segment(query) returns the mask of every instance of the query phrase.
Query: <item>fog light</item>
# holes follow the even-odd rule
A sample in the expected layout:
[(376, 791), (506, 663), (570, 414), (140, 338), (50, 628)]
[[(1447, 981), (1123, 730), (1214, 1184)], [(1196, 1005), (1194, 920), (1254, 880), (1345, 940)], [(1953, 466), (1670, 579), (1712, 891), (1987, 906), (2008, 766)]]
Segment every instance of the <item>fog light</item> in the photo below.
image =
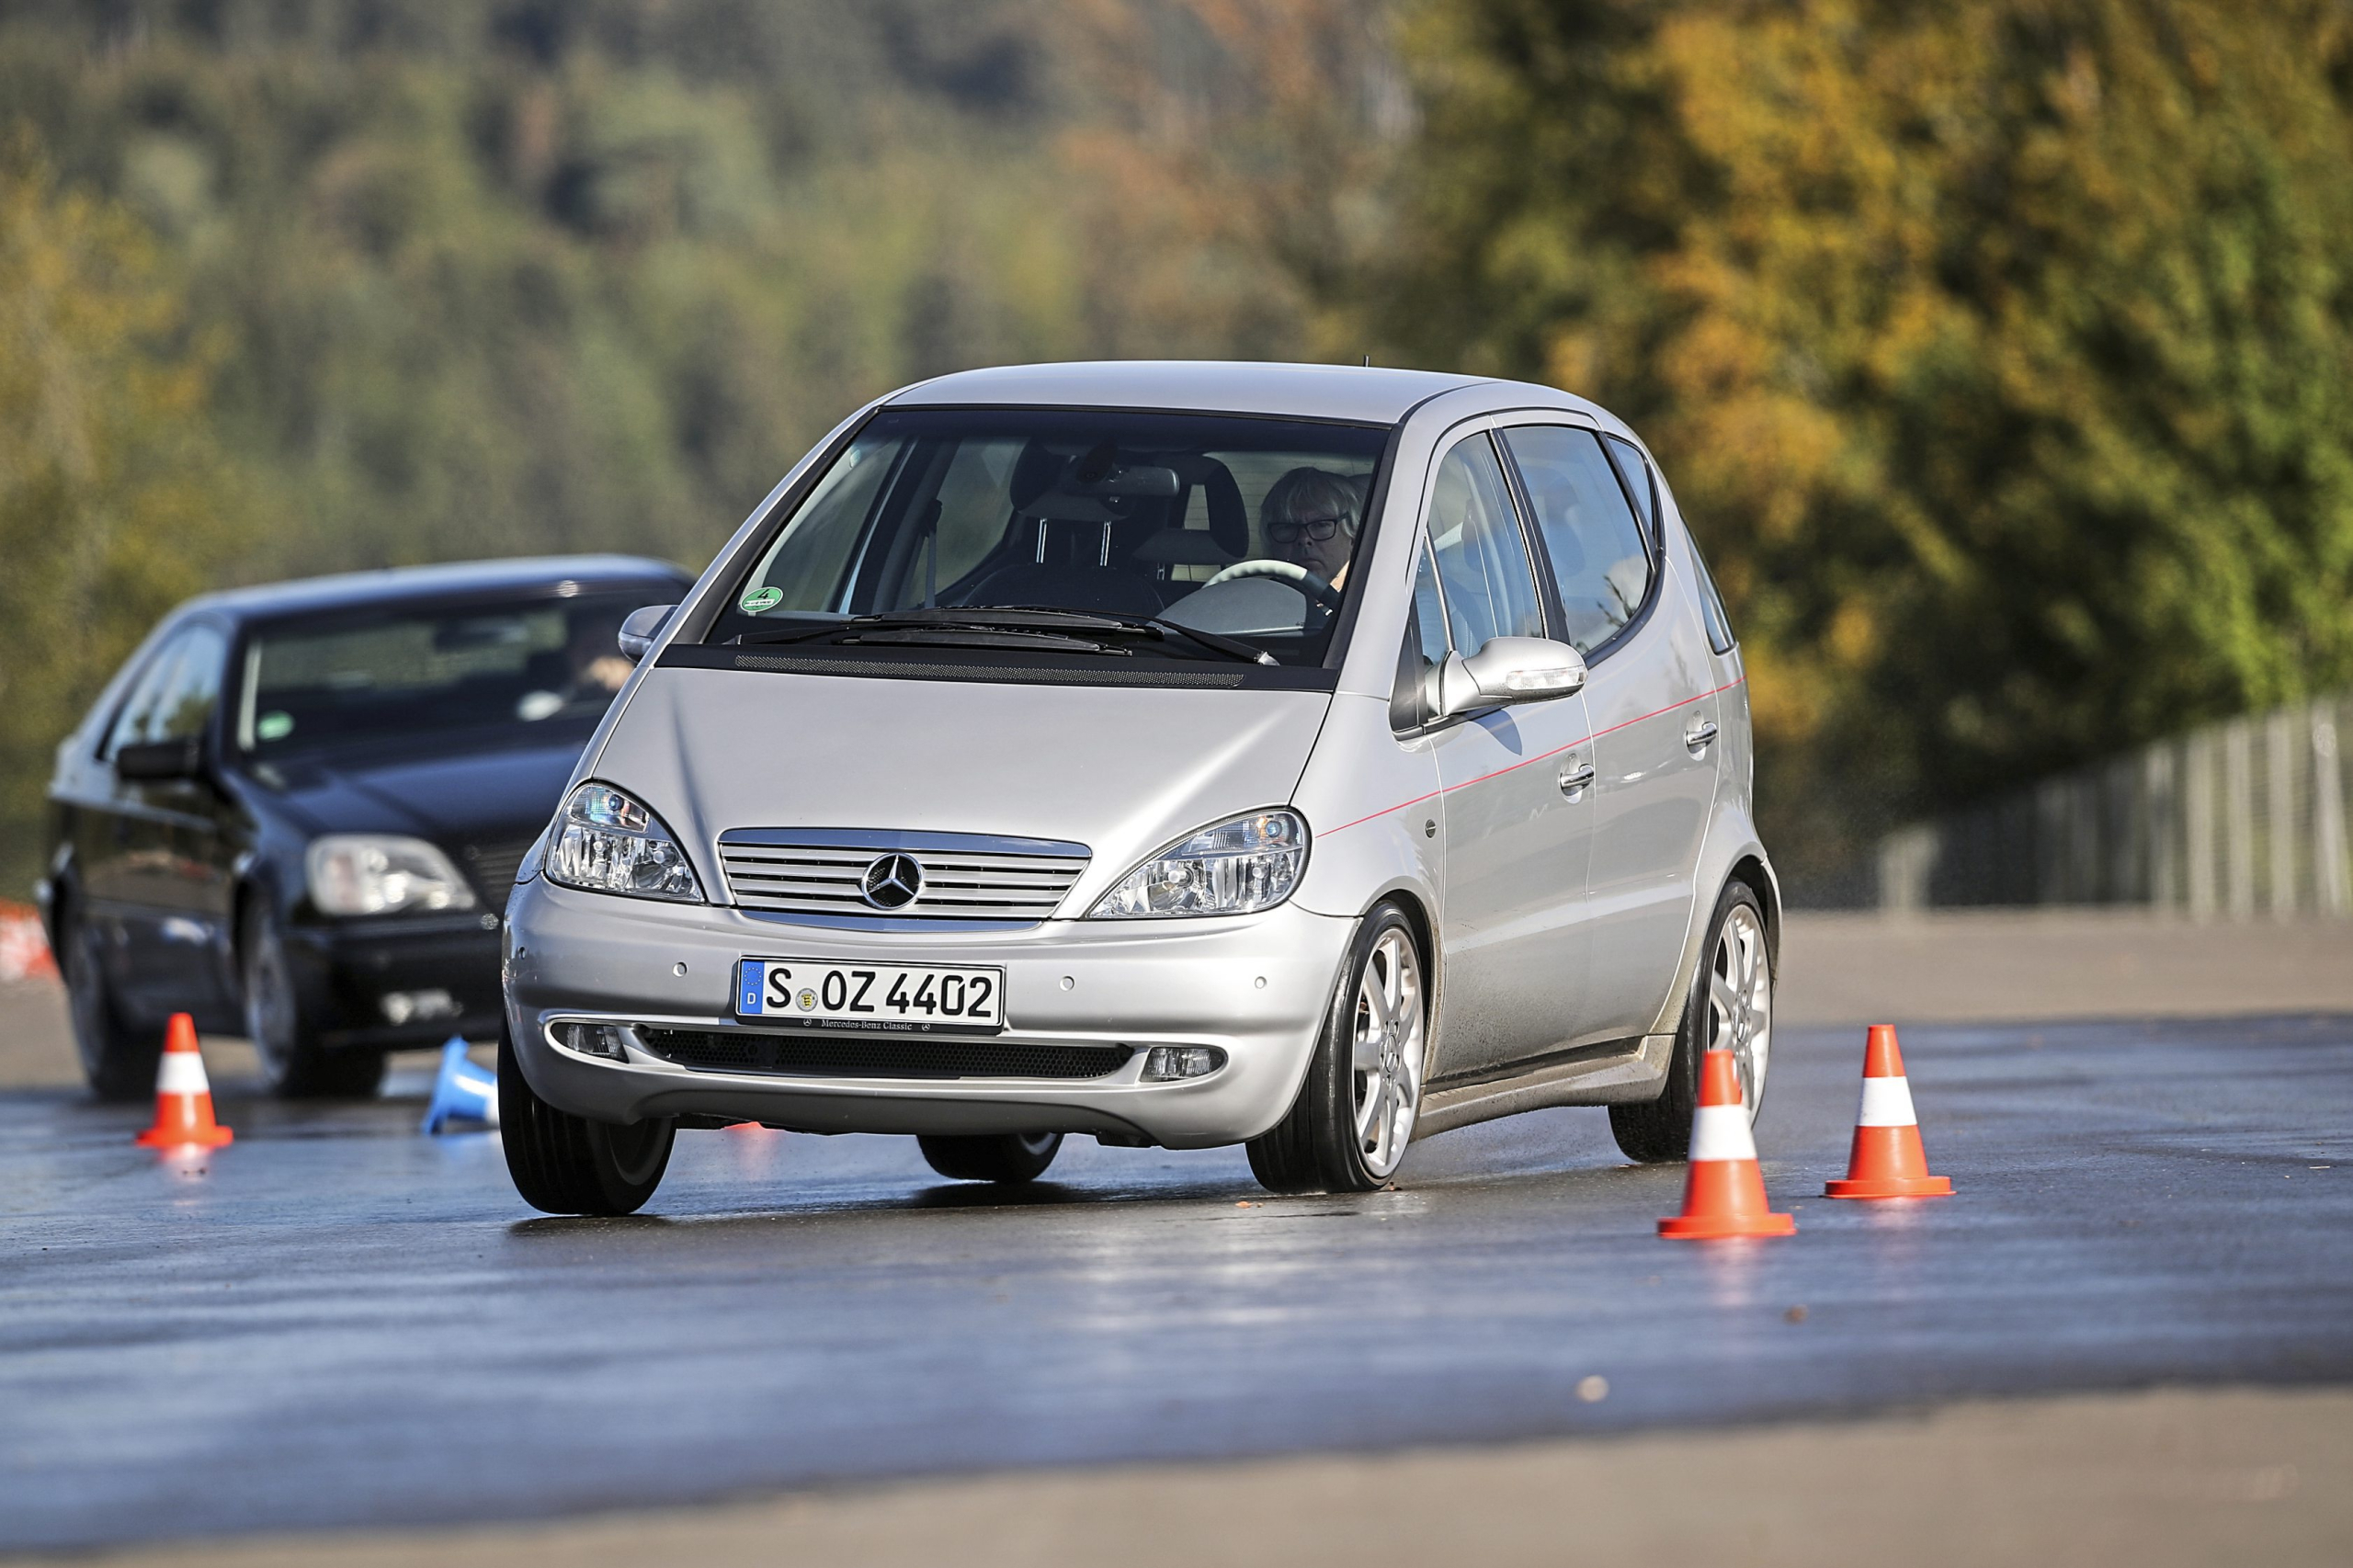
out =
[(557, 1025), (554, 1031), (558, 1043), (568, 1050), (584, 1055), (619, 1061), (626, 1059), (621, 1028), (609, 1024), (570, 1022)]
[(414, 1021), (425, 1022), (458, 1016), (462, 1009), (447, 990), (438, 989), (387, 993), (380, 1000), (380, 1009), (386, 1019), (395, 1027)]
[(1219, 1048), (1192, 1046), (1188, 1047), (1154, 1047), (1149, 1051), (1142, 1075), (1143, 1081), (1164, 1081), (1200, 1077), (1214, 1073), (1225, 1064), (1226, 1053)]

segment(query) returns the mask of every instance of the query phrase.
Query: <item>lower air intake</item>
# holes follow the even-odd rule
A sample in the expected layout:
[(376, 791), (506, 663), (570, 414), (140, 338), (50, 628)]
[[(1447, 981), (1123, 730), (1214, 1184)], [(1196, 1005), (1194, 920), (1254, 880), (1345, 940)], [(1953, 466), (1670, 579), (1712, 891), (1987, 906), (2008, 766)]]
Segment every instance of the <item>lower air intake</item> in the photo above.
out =
[(667, 1061), (697, 1070), (830, 1077), (930, 1079), (993, 1077), (1077, 1080), (1102, 1077), (1118, 1070), (1132, 1054), (1126, 1046), (1063, 1046), (975, 1039), (790, 1035), (665, 1029), (640, 1026), (634, 1032), (646, 1049)]

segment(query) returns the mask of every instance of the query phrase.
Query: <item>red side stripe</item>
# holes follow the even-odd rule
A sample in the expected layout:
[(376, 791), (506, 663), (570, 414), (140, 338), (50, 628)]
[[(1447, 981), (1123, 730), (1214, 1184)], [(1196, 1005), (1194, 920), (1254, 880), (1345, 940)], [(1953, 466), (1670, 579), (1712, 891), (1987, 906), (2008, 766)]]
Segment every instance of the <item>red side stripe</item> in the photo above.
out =
[(1319, 836), (1328, 836), (1347, 829), (1411, 807), (1433, 798), (1474, 785), (1544, 760), (1623, 729), (1674, 711), (1743, 684), (1743, 678), (1584, 736), (1547, 752), (1438, 790), (1433, 790), (1331, 828), (1320, 830)]

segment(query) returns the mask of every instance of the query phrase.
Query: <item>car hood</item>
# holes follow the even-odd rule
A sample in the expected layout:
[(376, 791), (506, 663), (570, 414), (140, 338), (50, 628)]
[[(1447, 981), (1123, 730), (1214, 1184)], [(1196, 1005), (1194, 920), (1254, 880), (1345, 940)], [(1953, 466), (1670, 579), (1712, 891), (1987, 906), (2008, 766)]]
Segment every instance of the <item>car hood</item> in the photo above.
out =
[(278, 798), (316, 832), (379, 832), (409, 834), (446, 844), (489, 843), (535, 838), (552, 816), (587, 735), (573, 727), (562, 738), (529, 745), (506, 744), (485, 750), (439, 749), (420, 754), (415, 746), (291, 759), (255, 771), (267, 781), (275, 781)]
[(728, 829), (806, 827), (961, 832), (1083, 842), (1093, 857), (1068, 903), (1083, 906), (1149, 852), (1210, 822), (1290, 800), (1331, 699), (1322, 691), (996, 685), (666, 667), (648, 671), (588, 772), (637, 796), (677, 835), (714, 897), (719, 893), (717, 837)]

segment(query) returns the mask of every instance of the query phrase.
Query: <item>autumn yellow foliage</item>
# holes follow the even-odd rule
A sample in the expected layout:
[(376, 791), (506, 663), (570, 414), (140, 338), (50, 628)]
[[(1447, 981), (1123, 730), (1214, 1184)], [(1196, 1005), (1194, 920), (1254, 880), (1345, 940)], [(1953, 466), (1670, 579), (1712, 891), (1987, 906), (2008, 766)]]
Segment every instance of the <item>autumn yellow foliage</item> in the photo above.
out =
[(1826, 871), (1881, 826), (2197, 721), (2353, 682), (2353, 12), (2322, 0), (1975, 0), (1930, 6), (1881, 0), (1432, 0), (1410, 8), (1405, 41), (1426, 120), (1409, 160), (1403, 265), (1364, 281), (1364, 311), (1415, 358), (1550, 381), (1595, 396), (1634, 421), (1654, 445), (1717, 571), (1745, 640), (1776, 835), (1796, 863)]

